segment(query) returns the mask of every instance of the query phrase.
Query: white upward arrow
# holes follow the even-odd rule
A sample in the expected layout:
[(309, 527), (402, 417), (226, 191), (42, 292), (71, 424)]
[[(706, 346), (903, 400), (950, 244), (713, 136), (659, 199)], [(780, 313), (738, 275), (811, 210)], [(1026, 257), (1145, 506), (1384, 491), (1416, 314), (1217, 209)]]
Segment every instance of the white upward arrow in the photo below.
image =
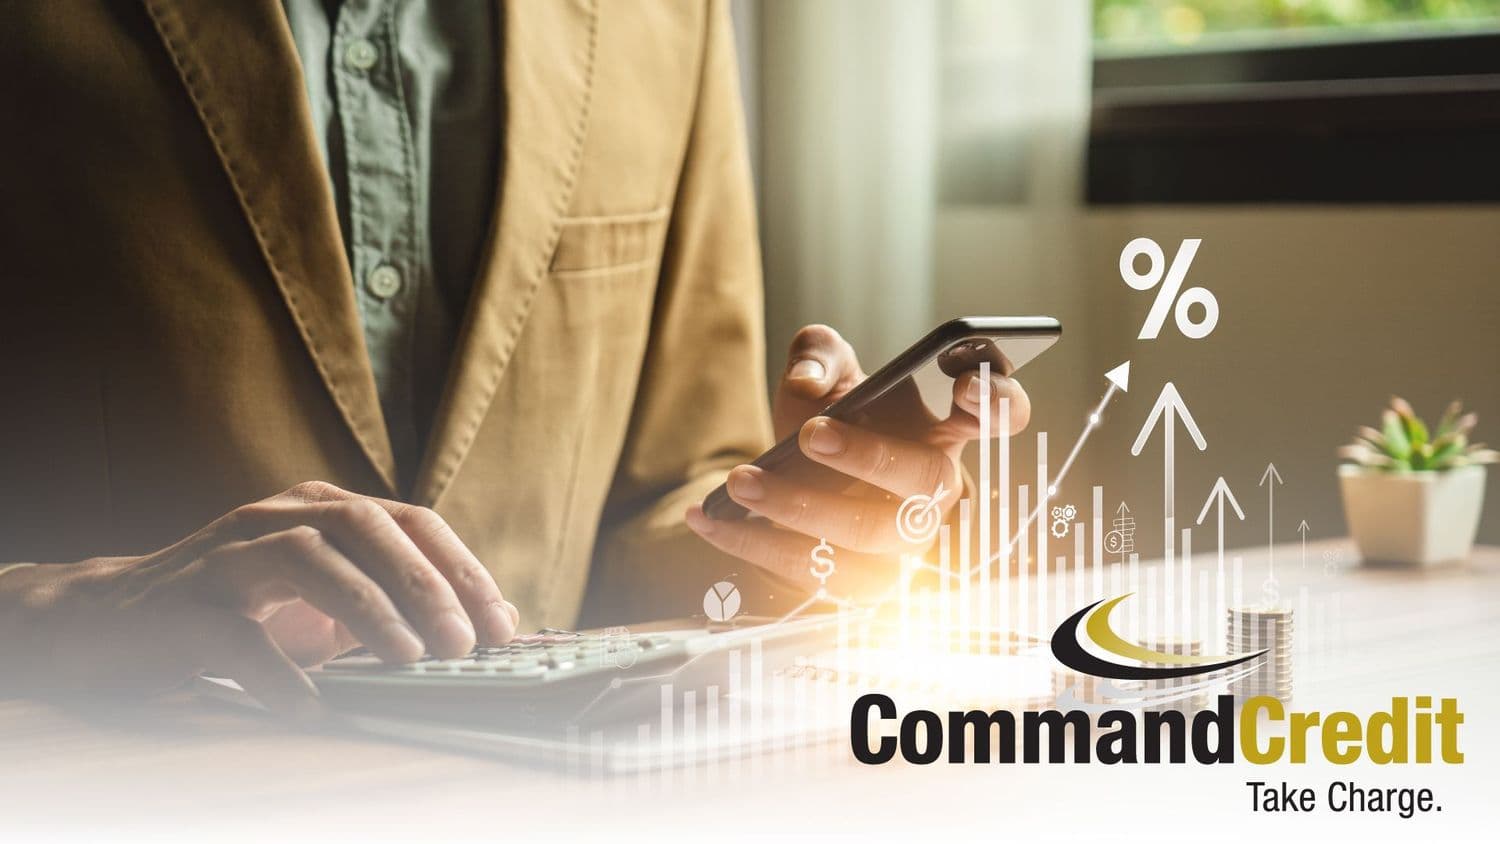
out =
[(1306, 568), (1306, 536), (1309, 529), (1307, 521), (1303, 519), (1298, 528), (1299, 533), (1301, 536), (1301, 547), (1302, 567)]
[(1223, 580), (1224, 560), (1224, 506), (1226, 499), (1237, 517), (1243, 521), (1246, 517), (1224, 478), (1220, 476), (1214, 484), (1196, 521), (1197, 525), (1202, 525), (1211, 508), (1217, 501), (1218, 557), (1220, 584)]
[(1173, 383), (1167, 381), (1131, 449), (1133, 457), (1140, 454), (1159, 420), (1163, 421), (1164, 465), (1164, 507), (1165, 557), (1169, 562), (1174, 558), (1175, 486), (1175, 423), (1180, 414), (1182, 424), (1200, 451), (1206, 450), (1206, 442)]
[(1226, 598), (1225, 560), (1224, 549), (1224, 504), (1226, 499), (1239, 519), (1243, 521), (1246, 517), (1224, 478), (1220, 476), (1211, 490), (1197, 519), (1197, 524), (1201, 525), (1208, 514), (1210, 508), (1217, 502), (1218, 552), (1218, 569), (1215, 611), (1216, 625), (1225, 618)]
[(1270, 573), (1274, 578), (1274, 490), (1276, 485), (1284, 483), (1273, 463), (1269, 463), (1260, 481), (1259, 486), (1268, 486), (1268, 568)]

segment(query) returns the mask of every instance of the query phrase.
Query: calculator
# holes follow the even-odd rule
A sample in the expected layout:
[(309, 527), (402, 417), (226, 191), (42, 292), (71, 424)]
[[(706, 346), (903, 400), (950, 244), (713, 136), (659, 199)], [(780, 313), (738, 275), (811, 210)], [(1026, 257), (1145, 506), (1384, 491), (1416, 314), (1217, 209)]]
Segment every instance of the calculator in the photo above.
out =
[(444, 659), (429, 656), (409, 664), (390, 665), (364, 650), (353, 651), (309, 672), (326, 704), (337, 711), (390, 717), (412, 717), (459, 724), (550, 732), (564, 726), (587, 726), (657, 707), (662, 683), (682, 689), (728, 684), (731, 663), (749, 664), (746, 650), (753, 644), (766, 659), (824, 637), (831, 622), (825, 617), (815, 616), (766, 624), (747, 623), (727, 629), (700, 625), (635, 632), (619, 628), (580, 632), (549, 628), (517, 637), (502, 647), (478, 647), (463, 657)]

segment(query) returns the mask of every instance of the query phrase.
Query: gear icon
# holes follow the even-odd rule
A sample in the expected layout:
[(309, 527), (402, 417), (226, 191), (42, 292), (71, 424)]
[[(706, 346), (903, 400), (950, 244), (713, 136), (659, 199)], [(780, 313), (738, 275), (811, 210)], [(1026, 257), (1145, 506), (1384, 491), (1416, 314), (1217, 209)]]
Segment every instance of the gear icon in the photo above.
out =
[(1073, 505), (1052, 507), (1051, 512), (1052, 521), (1050, 530), (1053, 537), (1060, 539), (1067, 537), (1071, 529), (1071, 525), (1077, 514), (1077, 508)]

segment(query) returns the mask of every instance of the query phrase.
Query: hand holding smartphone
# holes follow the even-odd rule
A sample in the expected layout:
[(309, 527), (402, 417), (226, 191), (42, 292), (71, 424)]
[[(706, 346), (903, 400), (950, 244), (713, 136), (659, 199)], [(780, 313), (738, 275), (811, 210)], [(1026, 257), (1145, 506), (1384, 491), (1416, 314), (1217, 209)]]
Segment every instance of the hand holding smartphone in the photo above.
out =
[[(1009, 377), (1056, 342), (1061, 333), (1061, 323), (1051, 317), (1011, 317), (977, 316), (952, 319), (934, 329), (838, 400), (826, 407), (820, 415), (878, 432), (908, 439), (918, 438), (924, 430), (947, 420), (952, 412), (953, 380), (967, 373), (978, 372), (982, 363), (989, 362), (992, 374)], [(796, 435), (786, 437), (754, 460), (751, 465), (774, 472), (791, 472), (826, 489), (847, 486), (851, 479), (816, 464), (801, 451)], [(703, 507), (706, 516), (721, 520), (743, 519), (750, 511), (734, 501), (723, 484), (708, 496)]]
[[(897, 554), (924, 551), (899, 534), (896, 517), (903, 499), (943, 491), (941, 511), (945, 515), (961, 496), (963, 451), (968, 442), (980, 436), (980, 419), (988, 414), (994, 432), (1006, 423), (1013, 434), (1024, 428), (1030, 417), (1030, 400), (1013, 374), (1059, 339), (1061, 325), (1047, 317), (966, 317), (943, 324), (867, 378), (852, 348), (831, 327), (807, 326), (794, 338), (775, 402), (779, 442), (750, 463), (732, 468), (726, 483), (685, 513), (688, 526), (718, 549), (792, 580), (797, 587), (853, 598), (877, 594), (888, 588)], [(988, 391), (978, 375), (986, 363), (990, 374)]]

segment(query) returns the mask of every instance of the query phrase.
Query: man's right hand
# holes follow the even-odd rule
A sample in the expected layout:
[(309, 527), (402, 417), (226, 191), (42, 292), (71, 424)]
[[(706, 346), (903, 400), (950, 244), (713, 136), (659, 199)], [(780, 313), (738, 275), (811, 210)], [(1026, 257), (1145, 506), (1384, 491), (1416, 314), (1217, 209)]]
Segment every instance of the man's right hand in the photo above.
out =
[(504, 599), (491, 575), (440, 517), (425, 508), (350, 493), (326, 483), (311, 482), (233, 511), (172, 546), (142, 557), (96, 559), (68, 565), (39, 565), (0, 576), (0, 665), (13, 692), (78, 691), (95, 688), (165, 689), (205, 671), (232, 678), (274, 711), (305, 717), (317, 711), (316, 689), (298, 666), (321, 662), (360, 642), (389, 663), (411, 662), (427, 652), (444, 657), (462, 656), (476, 644), (500, 645), (514, 637), (519, 619), (516, 608)]

